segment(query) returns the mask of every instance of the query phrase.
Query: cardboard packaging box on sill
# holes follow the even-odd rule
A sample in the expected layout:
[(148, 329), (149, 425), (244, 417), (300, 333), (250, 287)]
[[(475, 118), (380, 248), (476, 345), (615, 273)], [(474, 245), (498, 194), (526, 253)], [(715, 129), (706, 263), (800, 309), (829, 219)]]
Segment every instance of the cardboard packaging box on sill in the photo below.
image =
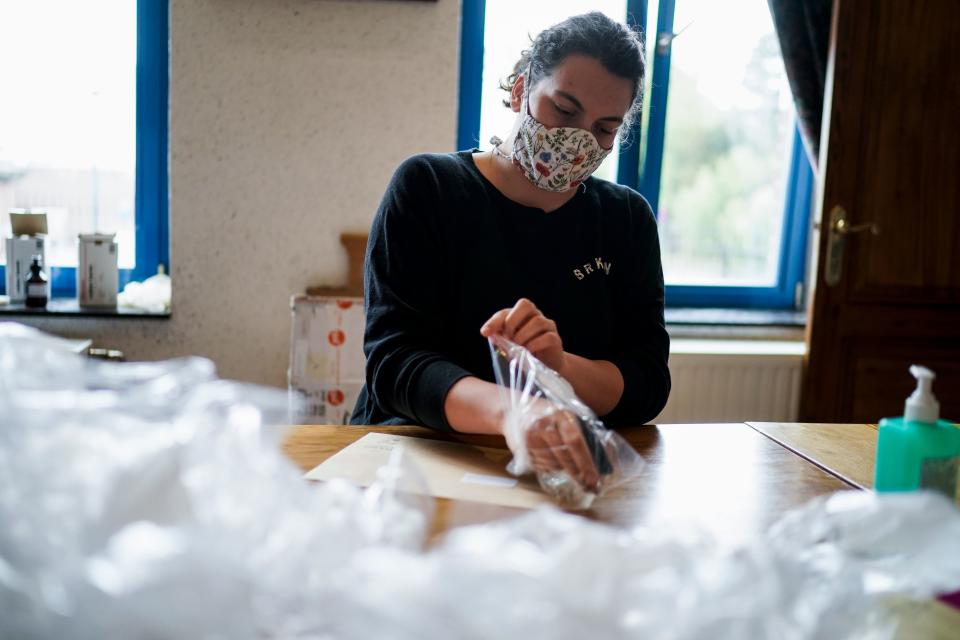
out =
[(5, 277), (7, 294), (11, 303), (23, 303), (26, 299), (26, 280), (29, 274), (33, 256), (40, 255), (42, 268), (49, 275), (45, 250), (45, 237), (47, 233), (47, 217), (45, 212), (21, 212), (13, 210), (9, 212), (12, 236), (5, 239), (6, 249), (6, 264)]
[(76, 276), (76, 288), (79, 307), (87, 308), (113, 308), (117, 306), (119, 279), (117, 244), (115, 240), (115, 234), (78, 234), (78, 266)]
[(363, 297), (332, 297), (297, 295), (291, 298), (292, 319), (290, 365), (288, 372), (288, 387), (292, 404), (300, 401), (303, 412), (300, 419), (303, 424), (348, 424), (365, 377), (362, 347), (364, 326)]

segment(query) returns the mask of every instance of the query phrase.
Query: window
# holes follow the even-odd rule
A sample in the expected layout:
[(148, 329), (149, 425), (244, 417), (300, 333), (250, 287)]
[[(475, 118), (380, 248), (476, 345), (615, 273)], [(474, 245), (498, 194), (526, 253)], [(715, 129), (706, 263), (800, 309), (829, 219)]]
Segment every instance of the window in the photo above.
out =
[[(78, 233), (102, 232), (117, 233), (121, 285), (151, 276), (168, 261), (167, 214), (167, 3), (154, 0), (100, 0), (88, 4), (69, 0), (19, 0), (0, 4), (0, 74), (8, 88), (0, 107), (0, 228), (9, 234), (9, 208), (42, 210), (48, 213), (47, 268), (54, 296), (74, 296)], [(0, 264), (5, 263), (5, 247), (0, 246)]]
[(505, 94), (498, 89), (499, 80), (509, 74), (520, 50), (529, 45), (528, 36), (571, 15), (597, 9), (614, 18), (645, 26), (648, 65), (643, 117), (624, 145), (610, 155), (596, 175), (636, 188), (648, 199), (658, 216), (668, 305), (795, 308), (804, 273), (812, 175), (795, 123), (791, 97), (767, 3), (757, 0), (730, 8), (730, 4), (703, 0), (574, 0), (518, 3), (512, 0), (464, 0), (458, 148), (485, 147), (491, 135), (507, 133), (515, 114), (499, 105)]

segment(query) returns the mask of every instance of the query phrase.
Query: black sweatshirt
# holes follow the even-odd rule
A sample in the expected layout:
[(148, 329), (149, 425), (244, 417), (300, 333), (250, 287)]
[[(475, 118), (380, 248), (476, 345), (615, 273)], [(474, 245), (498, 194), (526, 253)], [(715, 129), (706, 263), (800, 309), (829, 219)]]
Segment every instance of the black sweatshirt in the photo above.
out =
[(421, 154), (404, 161), (394, 175), (373, 221), (366, 256), (365, 289), (366, 328), (365, 332), (366, 380), (351, 419), (352, 424), (417, 424), (449, 431), (442, 406), (453, 383), (470, 374), (494, 382), (487, 340), (478, 334), (481, 325), (500, 309), (512, 307), (522, 296), (531, 300), (545, 316), (555, 321), (565, 351), (591, 359), (609, 360), (618, 367), (625, 381), (623, 396), (611, 413), (601, 417), (608, 426), (639, 425), (654, 418), (664, 406), (671, 386), (667, 364), (669, 343), (663, 320), (664, 289), (656, 222), (648, 202), (633, 189), (590, 177), (566, 204), (549, 213), (510, 201), (479, 172), (469, 151), (446, 154)]

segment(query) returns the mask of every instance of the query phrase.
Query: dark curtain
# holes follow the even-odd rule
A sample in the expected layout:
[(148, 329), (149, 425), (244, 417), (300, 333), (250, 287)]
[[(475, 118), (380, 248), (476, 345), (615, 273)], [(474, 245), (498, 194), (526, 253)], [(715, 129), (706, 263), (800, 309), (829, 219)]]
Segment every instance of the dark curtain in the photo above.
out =
[(832, 0), (768, 0), (793, 96), (802, 137), (813, 167), (817, 167), (821, 126), (832, 7)]

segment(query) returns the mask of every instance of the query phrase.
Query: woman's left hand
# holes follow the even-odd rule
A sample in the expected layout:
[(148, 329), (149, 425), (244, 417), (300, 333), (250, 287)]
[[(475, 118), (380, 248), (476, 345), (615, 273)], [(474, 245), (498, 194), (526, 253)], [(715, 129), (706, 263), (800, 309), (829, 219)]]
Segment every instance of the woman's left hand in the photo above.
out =
[(513, 307), (500, 310), (484, 323), (480, 330), (481, 336), (488, 337), (495, 334), (502, 335), (513, 342), (524, 347), (547, 366), (562, 374), (564, 368), (566, 355), (563, 349), (562, 341), (557, 331), (556, 323), (548, 318), (528, 299), (522, 297)]

